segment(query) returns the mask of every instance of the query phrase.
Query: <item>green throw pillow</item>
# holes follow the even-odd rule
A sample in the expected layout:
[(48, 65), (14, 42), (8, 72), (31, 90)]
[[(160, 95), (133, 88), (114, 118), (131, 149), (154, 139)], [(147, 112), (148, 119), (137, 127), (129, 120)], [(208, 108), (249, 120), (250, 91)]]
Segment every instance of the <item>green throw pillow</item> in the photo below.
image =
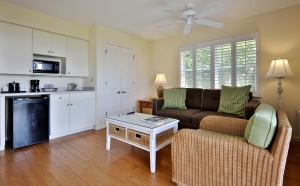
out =
[(244, 136), (248, 143), (264, 148), (267, 148), (271, 142), (275, 134), (275, 133), (277, 126), (276, 110), (270, 105), (266, 104), (260, 104), (256, 110), (255, 113), (250, 119), (247, 124)]
[(249, 94), (251, 86), (251, 85), (240, 87), (230, 87), (222, 85), (220, 100), (219, 109), (218, 107), (218, 112), (221, 112), (229, 114), (234, 114), (239, 116), (244, 117), (244, 107), (248, 102), (249, 98)]
[(162, 109), (169, 108), (186, 109), (188, 108), (185, 106), (186, 94), (186, 89), (182, 88), (173, 88), (171, 89), (165, 89), (163, 90), (164, 100), (164, 104), (162, 108)]

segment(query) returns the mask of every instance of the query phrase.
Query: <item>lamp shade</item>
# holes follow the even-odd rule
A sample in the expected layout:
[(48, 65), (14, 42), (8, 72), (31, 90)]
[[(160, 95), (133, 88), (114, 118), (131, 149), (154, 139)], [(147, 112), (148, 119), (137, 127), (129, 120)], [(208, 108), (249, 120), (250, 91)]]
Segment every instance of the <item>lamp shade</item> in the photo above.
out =
[(272, 60), (272, 62), (268, 72), (267, 73), (265, 77), (280, 77), (278, 78), (285, 77), (289, 77), (294, 76), (294, 75), (291, 70), (289, 66), (288, 61), (287, 59), (278, 59), (276, 60)]
[(167, 84), (167, 82), (164, 74), (157, 74), (156, 79), (154, 83), (155, 84)]

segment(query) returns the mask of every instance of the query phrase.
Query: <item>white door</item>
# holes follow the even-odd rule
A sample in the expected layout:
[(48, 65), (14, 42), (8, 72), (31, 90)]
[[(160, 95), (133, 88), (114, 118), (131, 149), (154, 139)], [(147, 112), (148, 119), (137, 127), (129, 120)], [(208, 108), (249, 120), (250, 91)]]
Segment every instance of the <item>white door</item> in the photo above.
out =
[(106, 44), (105, 65), (106, 80), (105, 84), (106, 96), (106, 111), (107, 116), (113, 115), (120, 114), (122, 110), (121, 99), (121, 77), (120, 52), (120, 47), (114, 45)]
[(49, 32), (46, 32), (38, 30), (33, 30), (33, 53), (36, 54), (47, 55), (51, 55), (51, 51), (50, 40), (51, 39), (50, 34)]
[(69, 119), (69, 101), (65, 101), (67, 102), (51, 102), (50, 105), (50, 135), (54, 135), (62, 133), (69, 132), (70, 128)]
[(25, 27), (15, 25), (2, 22), (0, 22), (0, 73), (15, 74), (32, 74), (32, 63), (33, 59), (32, 50), (32, 29)]
[(71, 101), (70, 104), (70, 131), (74, 130), (81, 129), (95, 125), (95, 100), (82, 100), (78, 101)]
[(124, 114), (130, 112), (134, 110), (134, 80), (134, 73), (135, 75), (134, 69), (133, 50), (119, 46), (114, 45), (110, 44), (106, 44), (105, 49), (105, 67), (106, 79), (105, 83), (106, 91), (106, 98), (105, 96), (106, 104), (106, 114), (107, 116), (120, 114)]
[(67, 68), (67, 75), (74, 76), (88, 77), (88, 42), (83, 40), (72, 38), (67, 37), (67, 56), (66, 60)]
[(66, 37), (61, 35), (55, 34), (51, 34), (51, 55), (53, 56), (62, 57), (66, 57), (66, 52), (67, 46), (66, 44), (67, 40), (66, 42)]
[(125, 48), (121, 48), (121, 54), (122, 78), (121, 92), (122, 94), (122, 113), (126, 113), (130, 112), (134, 110), (134, 99), (133, 101), (134, 96), (134, 92), (133, 87), (134, 87), (134, 83), (133, 81), (135, 72), (134, 67), (134, 62), (133, 58), (134, 54), (132, 49)]

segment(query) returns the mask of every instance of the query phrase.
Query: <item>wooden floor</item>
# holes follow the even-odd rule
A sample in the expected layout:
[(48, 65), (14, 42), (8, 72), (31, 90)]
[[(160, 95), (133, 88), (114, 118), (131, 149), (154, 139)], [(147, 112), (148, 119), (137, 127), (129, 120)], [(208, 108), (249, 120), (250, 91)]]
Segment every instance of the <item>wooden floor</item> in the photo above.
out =
[[(11, 186), (16, 185), (103, 185), (175, 185), (171, 180), (171, 149), (170, 145), (162, 149), (157, 152), (157, 168), (154, 174), (150, 173), (149, 162), (149, 153), (145, 151), (116, 140), (112, 139), (110, 152), (105, 150), (105, 129), (97, 131), (92, 130), (52, 140), (48, 142), (14, 150), (7, 149), (0, 152), (0, 185), (7, 185)], [(284, 185), (300, 185), (300, 158), (296, 159), (295, 155), (300, 152), (300, 142), (293, 145), (291, 143), (284, 179)]]

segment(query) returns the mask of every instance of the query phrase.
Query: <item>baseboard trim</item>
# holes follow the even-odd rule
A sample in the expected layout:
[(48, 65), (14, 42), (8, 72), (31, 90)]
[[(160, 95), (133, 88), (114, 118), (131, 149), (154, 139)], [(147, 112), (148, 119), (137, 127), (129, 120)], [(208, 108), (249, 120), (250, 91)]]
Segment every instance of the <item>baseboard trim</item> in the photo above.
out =
[(52, 135), (49, 136), (49, 140), (65, 136), (73, 134), (80, 132), (82, 132), (88, 130), (94, 129), (94, 126), (89, 126), (91, 127), (87, 127), (79, 129), (78, 129), (71, 131), (70, 131), (63, 133)]

